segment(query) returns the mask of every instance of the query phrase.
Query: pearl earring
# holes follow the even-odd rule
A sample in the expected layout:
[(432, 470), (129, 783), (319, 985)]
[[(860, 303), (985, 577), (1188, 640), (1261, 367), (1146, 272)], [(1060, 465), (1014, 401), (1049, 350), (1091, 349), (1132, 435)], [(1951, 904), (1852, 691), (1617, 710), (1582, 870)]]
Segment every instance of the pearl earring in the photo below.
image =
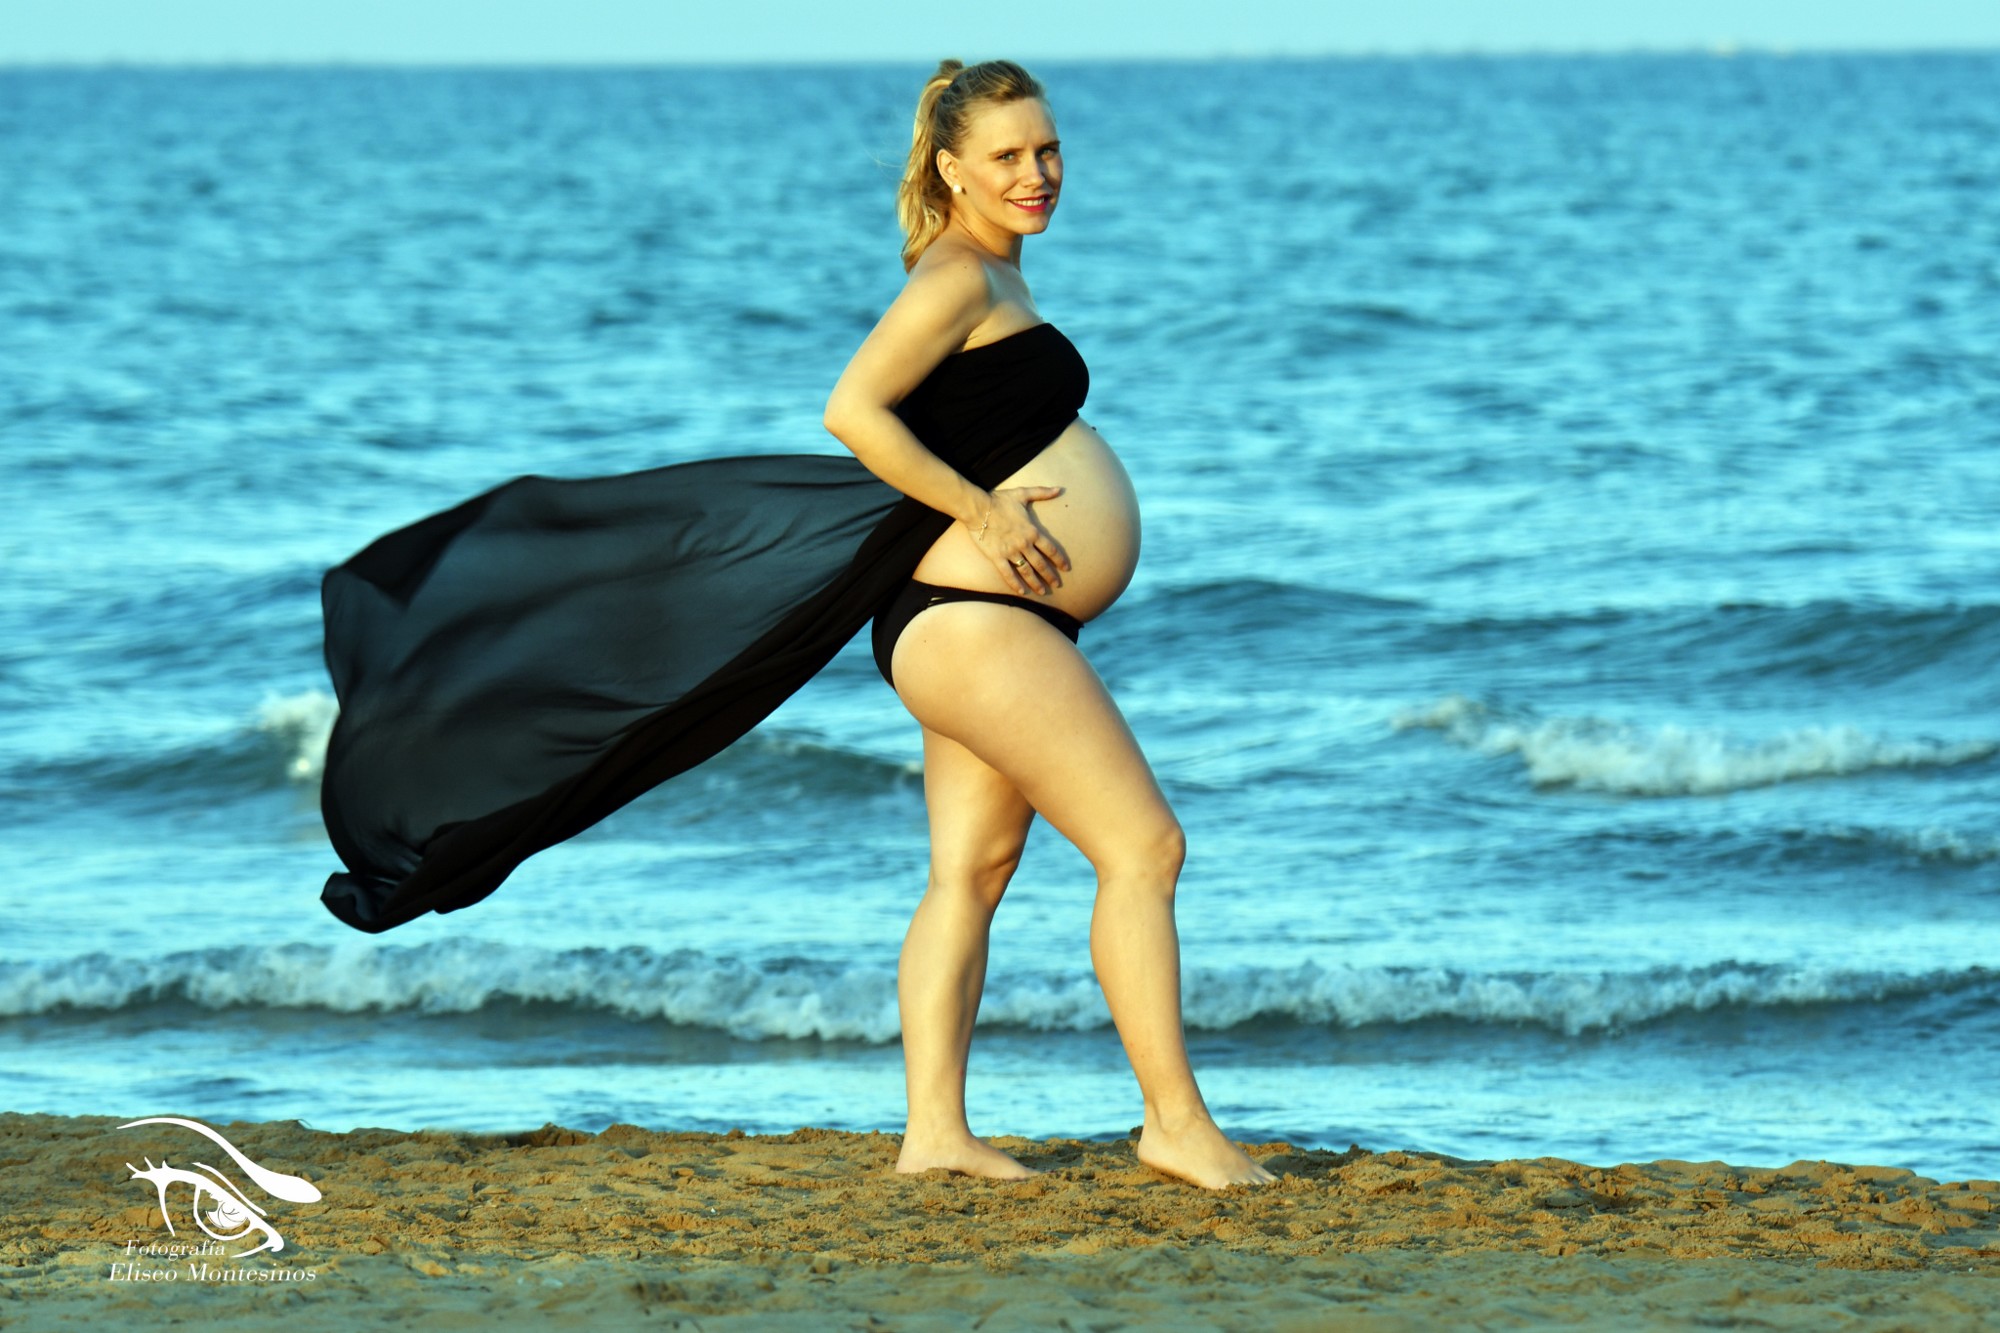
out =
[(954, 193), (962, 193), (962, 188), (960, 185), (954, 184), (952, 188)]

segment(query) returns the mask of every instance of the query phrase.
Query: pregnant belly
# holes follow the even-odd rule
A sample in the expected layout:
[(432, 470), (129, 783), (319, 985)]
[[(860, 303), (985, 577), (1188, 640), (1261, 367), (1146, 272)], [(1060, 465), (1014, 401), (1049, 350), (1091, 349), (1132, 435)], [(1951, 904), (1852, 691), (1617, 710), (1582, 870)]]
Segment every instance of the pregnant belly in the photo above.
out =
[[(1126, 588), (1136, 568), (1141, 540), (1137, 497), (1121, 461), (1099, 434), (1080, 419), (1071, 423), (1053, 443), (993, 489), (1027, 486), (1062, 486), (1065, 493), (1053, 499), (1030, 502), (1029, 511), (1069, 556), (1071, 569), (1059, 572), (1062, 584), (1049, 594), (1029, 594), (1086, 622), (1108, 608)], [(926, 553), (913, 574), (917, 580), (943, 585), (1015, 593), (963, 524), (954, 522)]]

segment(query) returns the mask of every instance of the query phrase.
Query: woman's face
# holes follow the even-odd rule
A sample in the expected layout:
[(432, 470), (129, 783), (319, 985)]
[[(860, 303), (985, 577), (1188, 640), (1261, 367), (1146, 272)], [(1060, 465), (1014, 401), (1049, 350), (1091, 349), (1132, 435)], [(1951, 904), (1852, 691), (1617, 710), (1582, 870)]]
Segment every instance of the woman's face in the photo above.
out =
[(1056, 205), (1062, 182), (1062, 160), (1055, 125), (1046, 103), (1038, 98), (1024, 98), (987, 105), (975, 111), (958, 153), (939, 150), (939, 169), (947, 184), (962, 187), (951, 197), (954, 210), (963, 209), (988, 222), (1020, 235), (1043, 232)]

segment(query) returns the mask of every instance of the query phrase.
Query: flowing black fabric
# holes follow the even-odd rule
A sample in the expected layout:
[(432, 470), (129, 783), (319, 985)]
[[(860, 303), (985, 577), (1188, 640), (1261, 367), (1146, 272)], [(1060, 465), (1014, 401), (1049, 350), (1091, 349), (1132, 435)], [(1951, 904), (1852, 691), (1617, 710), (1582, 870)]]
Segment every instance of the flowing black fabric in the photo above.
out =
[[(347, 871), (331, 875), (320, 897), (330, 912), (354, 928), (377, 934), (431, 911), (453, 912), (486, 898), (526, 857), (580, 832), (656, 785), (721, 752), (810, 679), (898, 592), (952, 517), (896, 492), (850, 455), (793, 454), (719, 458), (594, 479), (524, 476), (378, 539), (323, 578), (327, 665), (340, 708), (328, 745), (320, 804), (331, 842)], [(1078, 415), (1089, 386), (1083, 359), (1053, 325), (1042, 324), (946, 358), (895, 409), (919, 440), (975, 483), (993, 489), (1047, 446)]]

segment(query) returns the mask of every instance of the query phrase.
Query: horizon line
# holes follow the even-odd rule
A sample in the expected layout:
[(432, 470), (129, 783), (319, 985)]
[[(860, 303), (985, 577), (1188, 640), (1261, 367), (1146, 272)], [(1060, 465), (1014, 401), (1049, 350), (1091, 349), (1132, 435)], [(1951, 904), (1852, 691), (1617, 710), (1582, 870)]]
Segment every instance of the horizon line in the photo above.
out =
[[(2000, 45), (1822, 46), (1717, 41), (1678, 46), (1486, 48), (1477, 46), (1265, 52), (1229, 51), (1200, 54), (1047, 55), (1018, 57), (1041, 65), (1317, 62), (1351, 60), (1571, 59), (1679, 56), (1721, 59), (1769, 57), (1963, 55), (2000, 55)], [(927, 57), (745, 57), (466, 59), (378, 56), (251, 57), (108, 57), (43, 59), (0, 57), (0, 70), (207, 69), (385, 69), (484, 70), (883, 67), (930, 63)]]

